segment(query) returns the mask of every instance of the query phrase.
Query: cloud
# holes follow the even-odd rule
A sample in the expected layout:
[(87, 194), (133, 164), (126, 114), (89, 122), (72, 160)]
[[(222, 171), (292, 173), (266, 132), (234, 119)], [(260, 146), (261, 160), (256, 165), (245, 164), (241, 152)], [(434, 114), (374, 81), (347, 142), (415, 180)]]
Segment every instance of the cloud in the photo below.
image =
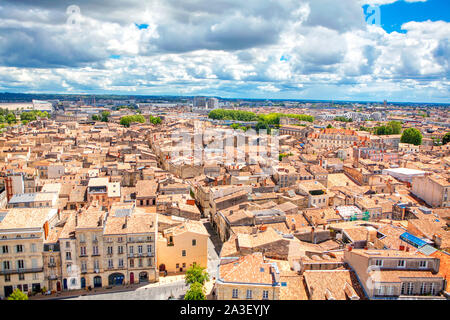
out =
[(322, 99), (356, 97), (416, 98), (420, 95), (448, 101), (450, 23), (442, 21), (408, 22), (401, 27), (406, 33), (387, 33), (379, 27), (366, 25), (364, 21), (363, 4), (388, 4), (395, 0), (336, 1), (332, 0), (298, 0), (260, 1), (216, 0), (213, 5), (208, 0), (159, 0), (147, 1), (127, 0), (77, 1), (81, 14), (79, 24), (74, 26), (67, 24), (69, 16), (65, 11), (72, 1), (51, 1), (3, 0), (0, 5), (0, 86), (2, 90), (57, 92), (134, 92), (142, 94), (207, 94), (244, 97), (248, 95), (258, 97), (268, 96)]

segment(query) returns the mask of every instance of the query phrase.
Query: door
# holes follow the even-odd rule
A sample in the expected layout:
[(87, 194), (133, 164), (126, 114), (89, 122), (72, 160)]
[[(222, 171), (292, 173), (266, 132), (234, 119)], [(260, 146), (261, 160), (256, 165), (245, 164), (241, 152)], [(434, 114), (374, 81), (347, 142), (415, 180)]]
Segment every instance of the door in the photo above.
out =
[(132, 271), (130, 274), (130, 284), (133, 284), (134, 282), (134, 274)]
[(57, 291), (61, 291), (61, 284), (59, 280), (57, 283)]
[(139, 281), (140, 283), (147, 282), (148, 282), (148, 273), (146, 272), (141, 272), (139, 275)]
[(63, 279), (63, 286), (64, 290), (67, 290), (67, 279)]
[(94, 288), (102, 287), (102, 278), (100, 276), (96, 276), (95, 278), (94, 276)]
[(83, 290), (86, 286), (86, 281), (84, 277), (82, 277), (81, 280), (81, 287)]
[(11, 286), (6, 286), (5, 285), (4, 290), (5, 297), (7, 297), (13, 293), (13, 287)]

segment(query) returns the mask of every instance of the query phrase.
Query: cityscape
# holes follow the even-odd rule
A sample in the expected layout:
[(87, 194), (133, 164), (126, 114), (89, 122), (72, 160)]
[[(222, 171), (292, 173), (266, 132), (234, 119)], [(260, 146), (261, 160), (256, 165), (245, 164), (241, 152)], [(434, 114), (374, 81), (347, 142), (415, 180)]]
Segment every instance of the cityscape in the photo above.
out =
[[(270, 303), (279, 300), (301, 301), (322, 300), (396, 300), (447, 301), (450, 296), (450, 132), (449, 67), (450, 11), (440, 17), (436, 5), (449, 6), (439, 1), (342, 1), (347, 7), (335, 4), (344, 17), (359, 15), (357, 21), (331, 23), (316, 6), (331, 1), (300, 1), (297, 7), (281, 27), (277, 21), (292, 8), (289, 0), (264, 5), (218, 2), (215, 9), (200, 1), (139, 4), (133, 1), (61, 3), (5, 1), (0, 4), (0, 174), (0, 300), (202, 300), (230, 302), (228, 311), (186, 305), (178, 314), (186, 316), (224, 314), (270, 316)], [(37, 28), (32, 32), (26, 22), (17, 25), (16, 16), (26, 12)], [(155, 9), (152, 21), (146, 21), (138, 12)], [(240, 314), (239, 301), (268, 303), (248, 306)], [(58, 45), (55, 39), (75, 32), (81, 33)], [(46, 26), (60, 24), (68, 30), (49, 31)], [(241, 15), (247, 15), (248, 30), (241, 30)], [(363, 31), (372, 43), (359, 46)], [(400, 16), (395, 6), (413, 6)], [(16, 44), (28, 36), (29, 50)], [(297, 31), (303, 42), (283, 33)], [(273, 24), (273, 30), (267, 30), (261, 21)], [(418, 20), (410, 19), (406, 12), (415, 12)], [(42, 49), (33, 47), (34, 41), (42, 41)], [(174, 26), (161, 22), (172, 17)], [(97, 16), (103, 4), (105, 17)], [(212, 34), (201, 34), (207, 25)], [(136, 12), (129, 25), (129, 12)], [(419, 19), (422, 8), (427, 19)], [(44, 16), (34, 20), (37, 11)], [(337, 44), (345, 38), (344, 48)]]

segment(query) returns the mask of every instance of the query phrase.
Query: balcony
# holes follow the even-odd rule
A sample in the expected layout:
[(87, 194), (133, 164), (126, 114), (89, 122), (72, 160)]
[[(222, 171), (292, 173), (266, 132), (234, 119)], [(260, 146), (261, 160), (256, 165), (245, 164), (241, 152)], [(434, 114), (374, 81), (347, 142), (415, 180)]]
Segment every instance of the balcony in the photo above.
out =
[(57, 280), (58, 278), (58, 276), (56, 275), (50, 275), (46, 278), (48, 278), (48, 280)]
[(54, 263), (48, 263), (48, 267), (53, 268), (51, 267), (56, 267), (56, 263), (52, 262)]
[(43, 268), (41, 267), (39, 268), (32, 268), (24, 269), (26, 268), (18, 269), (14, 269), (4, 270), (0, 271), (0, 274), (4, 275), (13, 274), (31, 273), (43, 272)]

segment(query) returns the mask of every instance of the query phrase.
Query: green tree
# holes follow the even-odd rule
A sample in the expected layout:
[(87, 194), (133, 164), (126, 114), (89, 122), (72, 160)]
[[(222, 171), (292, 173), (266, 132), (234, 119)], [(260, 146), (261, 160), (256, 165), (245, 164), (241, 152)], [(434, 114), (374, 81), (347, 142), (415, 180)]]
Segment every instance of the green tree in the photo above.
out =
[(197, 282), (204, 286), (205, 282), (209, 281), (209, 275), (205, 268), (202, 267), (198, 265), (194, 264), (193, 266), (186, 270), (185, 279), (186, 284), (192, 284)]
[(13, 293), (6, 299), (11, 300), (28, 300), (28, 295), (24, 293), (19, 289), (18, 288), (13, 291)]
[(186, 300), (206, 300), (205, 290), (201, 283), (196, 282), (191, 284), (189, 289), (186, 293), (185, 297), (183, 298)]
[(442, 144), (444, 145), (450, 142), (450, 132), (447, 132), (444, 136), (442, 140)]
[(101, 114), (101, 121), (104, 122), (109, 122), (109, 120), (110, 112), (106, 111), (103, 111)]
[(401, 138), (401, 143), (405, 143), (417, 145), (421, 145), (422, 141), (422, 135), (420, 131), (414, 128), (409, 128), (405, 130), (404, 130), (402, 135)]
[(392, 134), (399, 134), (401, 133), (402, 125), (400, 122), (396, 121), (391, 121), (386, 125), (392, 129)]
[(99, 121), (100, 119), (101, 118), (97, 115), (92, 115), (92, 120), (95, 121)]
[(17, 121), (16, 116), (12, 113), (11, 112), (7, 114), (6, 118), (6, 122), (9, 124), (16, 123)]
[(325, 128), (333, 128), (333, 127), (331, 124), (327, 124), (329, 125)]

